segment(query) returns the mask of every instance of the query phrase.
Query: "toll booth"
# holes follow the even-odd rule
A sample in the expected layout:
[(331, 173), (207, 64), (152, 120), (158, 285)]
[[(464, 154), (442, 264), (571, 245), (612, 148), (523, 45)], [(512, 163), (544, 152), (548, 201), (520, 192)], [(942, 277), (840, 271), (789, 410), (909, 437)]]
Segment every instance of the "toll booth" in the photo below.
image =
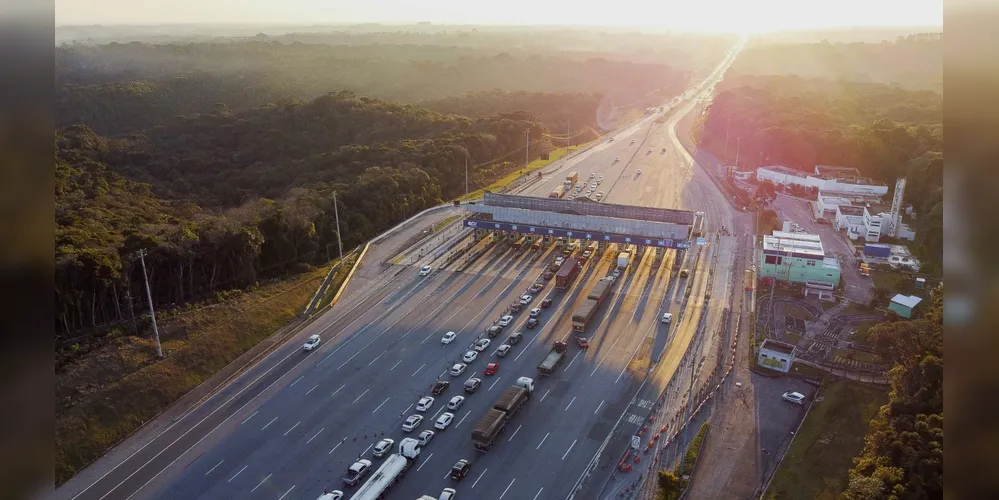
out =
[(506, 241), (511, 244), (517, 241), (517, 232), (515, 231), (508, 231), (506, 235)]
[(546, 234), (545, 236), (544, 234), (542, 245), (546, 248), (552, 244), (554, 239), (552, 235), (548, 234)]

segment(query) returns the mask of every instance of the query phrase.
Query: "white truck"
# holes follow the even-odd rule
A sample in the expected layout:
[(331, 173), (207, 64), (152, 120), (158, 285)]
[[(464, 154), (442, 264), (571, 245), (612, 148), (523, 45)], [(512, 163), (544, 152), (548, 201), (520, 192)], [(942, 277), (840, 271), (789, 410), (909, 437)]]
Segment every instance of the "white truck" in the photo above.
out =
[(624, 270), (629, 265), (631, 258), (631, 253), (626, 251), (619, 253), (617, 260), (617, 270)]
[(390, 455), (375, 472), (357, 491), (350, 499), (355, 500), (375, 500), (383, 497), (390, 487), (396, 483), (413, 464), (419, 456), (421, 451), (419, 441), (414, 438), (405, 438), (399, 443), (399, 453)]

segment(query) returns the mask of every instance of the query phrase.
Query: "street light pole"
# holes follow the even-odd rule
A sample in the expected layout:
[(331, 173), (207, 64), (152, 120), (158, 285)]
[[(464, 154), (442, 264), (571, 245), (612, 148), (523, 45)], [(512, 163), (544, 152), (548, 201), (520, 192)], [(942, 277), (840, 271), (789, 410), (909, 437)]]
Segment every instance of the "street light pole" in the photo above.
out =
[(334, 190), (333, 195), (334, 206), (336, 225), (336, 229), (339, 251), (340, 259), (341, 264), (343, 260), (342, 243), (340, 234), (340, 230), (338, 214), (338, 210), (336, 197), (336, 193)]
[(529, 156), (530, 134), (530, 130), (528, 127), (527, 132), (526, 148), (525, 163), (525, 173), (529, 166)]
[(139, 250), (140, 261), (142, 266), (144, 279), (148, 302), (156, 344), (157, 358), (162, 359), (163, 357), (161, 345), (158, 333), (158, 331), (150, 288), (145, 264), (144, 263), (144, 250)]

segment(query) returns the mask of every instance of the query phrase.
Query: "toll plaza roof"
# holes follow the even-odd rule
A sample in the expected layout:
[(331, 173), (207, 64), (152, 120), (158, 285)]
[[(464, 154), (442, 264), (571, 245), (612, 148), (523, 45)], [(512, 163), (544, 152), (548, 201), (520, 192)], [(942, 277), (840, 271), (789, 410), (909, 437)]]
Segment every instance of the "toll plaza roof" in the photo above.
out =
[(691, 226), (694, 221), (694, 212), (684, 210), (680, 210), (612, 204), (608, 203), (594, 203), (590, 201), (508, 195), (486, 192), (483, 197), (483, 204), (489, 206), (551, 212), (555, 213), (645, 221), (677, 224)]

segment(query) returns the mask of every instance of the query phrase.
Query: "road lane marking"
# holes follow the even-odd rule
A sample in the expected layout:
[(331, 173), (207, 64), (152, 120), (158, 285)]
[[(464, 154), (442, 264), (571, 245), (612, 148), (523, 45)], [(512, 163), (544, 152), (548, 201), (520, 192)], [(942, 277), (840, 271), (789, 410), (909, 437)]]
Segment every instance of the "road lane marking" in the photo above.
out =
[(416, 376), (426, 365), (426, 363), (425, 363), (413, 373), (413, 376)]
[(512, 441), (512, 440), (516, 435), (519, 431), (521, 429), (522, 425), (520, 425), (514, 432), (510, 437), (508, 440), (508, 442)]
[(423, 459), (421, 465), (416, 469), (417, 471), (421, 470), (424, 465), (432, 458), (433, 454), (434, 453), (430, 453), (427, 457)]
[(576, 359), (583, 351), (581, 350), (577, 352), (577, 353), (572, 359), (569, 364), (565, 367), (564, 371), (568, 371), (568, 370), (572, 365)]
[(248, 421), (260, 411), (258, 410), (257, 410), (243, 421), (241, 425), (246, 423)]
[(507, 487), (504, 491), (500, 496), (499, 499), (502, 500), (502, 499), (515, 481), (517, 479), (515, 478), (511, 480), (511, 481)]
[(369, 444), (369, 445), (360, 455), (362, 456), (368, 452), (373, 446), (373, 444)]
[(261, 431), (265, 430), (265, 429), (278, 419), (278, 417), (274, 417), (271, 421), (266, 424), (261, 429)]
[(304, 394), (308, 395), (309, 394), (318, 387), (318, 384), (317, 383), (316, 385)]
[(372, 411), (372, 414), (377, 413), (377, 411), (391, 398), (387, 397), (381, 404)]
[(490, 390), (497, 384), (500, 379), (501, 378), (496, 378), (494, 381), (487, 390)]
[(334, 446), (328, 453), (328, 455), (333, 453), (339, 446), (343, 444), (344, 441), (341, 441), (341, 442)]
[(542, 402), (545, 398), (550, 392), (550, 388), (542, 397), (539, 401), (540, 402)]
[(370, 366), (376, 362), (386, 351), (383, 351), (377, 355), (370, 363), (369, 361), (369, 366)]
[(225, 461), (223, 460), (220, 461), (220, 462), (213, 467), (207, 472), (206, 471), (205, 476), (209, 475), (212, 472)]
[(304, 375), (296, 379), (289, 387), (293, 387), (295, 385), (301, 380), (304, 378)]
[(401, 359), (389, 370), (394, 370), (400, 363), (401, 365), (402, 360)]
[(284, 436), (286, 436), (295, 428), (302, 422), (300, 421), (299, 421), (290, 428), (284, 433)]
[(345, 386), (347, 384), (342, 384), (333, 394), (332, 392), (331, 397), (336, 396), (336, 394), (340, 392)]
[(307, 441), (307, 444), (311, 443), (311, 441), (315, 439), (319, 434), (325, 430), (325, 428), (322, 428), (314, 435)]
[(461, 424), (470, 413), (470, 411), (469, 411), (465, 413), (465, 414), (462, 418), (455, 426), (456, 427), (461, 425)]
[(486, 473), (488, 469), (484, 469), (482, 473), (480, 475), (472, 485), (472, 488), (474, 488), (478, 482), (484, 475)]
[(540, 449), (540, 448), (543, 444), (547, 438), (549, 436), (550, 432), (545, 434), (547, 435), (544, 437), (536, 448), (536, 450)]
[(251, 493), (257, 489), (267, 481), (272, 475), (273, 474), (269, 474), (264, 478), (252, 489), (251, 488)]
[(353, 401), (353, 404), (356, 404), (358, 400), (362, 398), (370, 389), (367, 389)]
[(244, 465), (244, 467), (242, 468), (234, 475), (227, 481), (227, 483), (231, 483), (235, 478), (247, 468), (248, 468), (248, 465)]
[(532, 500), (537, 500), (537, 499), (540, 495), (543, 490), (543, 488), (541, 488)]
[(295, 485), (294, 485), (286, 491), (278, 500), (283, 500), (295, 487)]
[(594, 412), (594, 415), (596, 415), (598, 411), (599, 411), (602, 406), (602, 405), (604, 402), (604, 400), (602, 400)]
[(566, 457), (574, 446), (576, 444), (577, 440), (574, 440), (572, 444), (570, 446), (565, 453), (562, 458), (562, 460), (565, 460)]
[(569, 408), (574, 401), (575, 401), (576, 397), (573, 397), (573, 398), (567, 406), (566, 405), (565, 411), (568, 411)]

